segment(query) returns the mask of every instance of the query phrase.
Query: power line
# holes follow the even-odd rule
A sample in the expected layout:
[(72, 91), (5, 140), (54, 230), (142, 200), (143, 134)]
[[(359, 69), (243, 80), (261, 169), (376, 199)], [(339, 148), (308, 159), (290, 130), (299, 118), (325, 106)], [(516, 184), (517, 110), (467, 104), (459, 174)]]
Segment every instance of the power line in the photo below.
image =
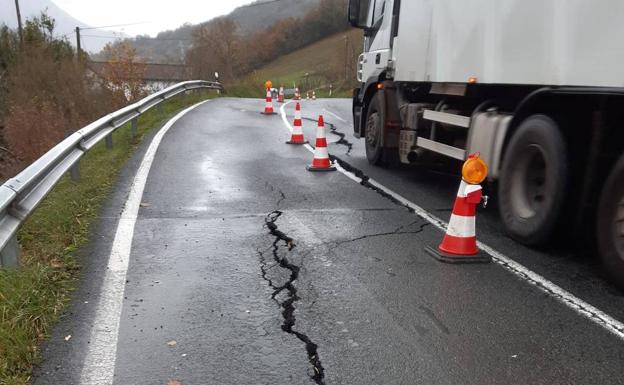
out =
[[(192, 42), (192, 39), (170, 38), (155, 38), (147, 37), (147, 38), (138, 36), (140, 37), (128, 38), (124, 38), (127, 39), (133, 39), (136, 41), (140, 40), (157, 41), (187, 41)], [(112, 36), (98, 35), (80, 35), (83, 37), (109, 39), (113, 38)]]
[(241, 6), (240, 8), (247, 8), (251, 7), (260, 6), (272, 3), (280, 2), (284, 0), (269, 0), (271, 1), (257, 2), (246, 5)]
[(89, 30), (107, 28), (111, 28), (120, 27), (131, 26), (147, 24), (150, 24), (150, 22), (139, 22), (135, 23), (121, 24), (114, 25), (110, 25), (94, 27), (89, 27), (79, 28), (82, 30)]

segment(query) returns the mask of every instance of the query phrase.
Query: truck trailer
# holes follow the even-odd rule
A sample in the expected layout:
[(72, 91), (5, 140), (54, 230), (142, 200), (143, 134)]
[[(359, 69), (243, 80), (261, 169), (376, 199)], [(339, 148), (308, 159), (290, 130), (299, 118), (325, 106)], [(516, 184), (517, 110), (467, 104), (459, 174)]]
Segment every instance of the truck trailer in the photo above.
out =
[(349, 0), (349, 21), (351, 25), (364, 30), (364, 51), (358, 58), (358, 86), (353, 95), (354, 135), (365, 139), (367, 160), (373, 164), (414, 163), (441, 156), (463, 162), (469, 154), (478, 152), (490, 167), (489, 182), (496, 187), (501, 221), (510, 237), (526, 245), (535, 246), (547, 243), (563, 228), (585, 236), (598, 251), (607, 271), (620, 287), (624, 287), (624, 22), (624, 2), (617, 0), (588, 1), (584, 0)]

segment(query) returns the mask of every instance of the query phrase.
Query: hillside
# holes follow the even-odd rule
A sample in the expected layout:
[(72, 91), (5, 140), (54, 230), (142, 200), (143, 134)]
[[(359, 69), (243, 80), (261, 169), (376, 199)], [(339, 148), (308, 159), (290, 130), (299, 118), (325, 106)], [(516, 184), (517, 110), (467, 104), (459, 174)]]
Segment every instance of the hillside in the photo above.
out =
[[(76, 19), (63, 10), (50, 0), (29, 0), (20, 2), (20, 8), (22, 16), (22, 20), (25, 21), (30, 18), (39, 16), (43, 10), (50, 16), (55, 19), (55, 35), (60, 36), (66, 36), (69, 41), (75, 46), (75, 35), (74, 30), (77, 26), (83, 28), (88, 27), (88, 25)], [(98, 30), (97, 35), (109, 38), (87, 39), (81, 39), (83, 44), (82, 48), (89, 52), (97, 52), (101, 50), (107, 42), (114, 41), (116, 38), (125, 36), (122, 34), (104, 30)], [(17, 21), (16, 17), (15, 4), (13, 0), (2, 0), (0, 3), (0, 24), (4, 24), (13, 29), (17, 28)]]
[(291, 17), (300, 17), (317, 6), (321, 0), (259, 0), (249, 5), (240, 7), (234, 10), (228, 17), (232, 18), (239, 26), (243, 33), (252, 33), (268, 27), (278, 21), (284, 19)]
[[(239, 7), (224, 17), (231, 18), (239, 27), (242, 34), (253, 33), (268, 27), (277, 21), (292, 17), (301, 17), (319, 4), (320, 0), (259, 0), (248, 5)], [(211, 23), (212, 19), (197, 25), (186, 24), (174, 30), (160, 32), (154, 39), (147, 36), (139, 36), (133, 39), (128, 39), (136, 49), (139, 56), (148, 62), (157, 63), (183, 63), (186, 50), (191, 46), (193, 30)]]
[(287, 88), (292, 88), (296, 83), (303, 93), (314, 88), (319, 96), (324, 96), (328, 94), (330, 83), (334, 90), (334, 95), (346, 95), (356, 83), (356, 62), (362, 46), (362, 31), (354, 29), (347, 32), (334, 35), (292, 53), (280, 57), (238, 82), (226, 86), (228, 93), (234, 96), (247, 96), (259, 97), (263, 95), (263, 85), (266, 80), (271, 80), (276, 87), (283, 85)]

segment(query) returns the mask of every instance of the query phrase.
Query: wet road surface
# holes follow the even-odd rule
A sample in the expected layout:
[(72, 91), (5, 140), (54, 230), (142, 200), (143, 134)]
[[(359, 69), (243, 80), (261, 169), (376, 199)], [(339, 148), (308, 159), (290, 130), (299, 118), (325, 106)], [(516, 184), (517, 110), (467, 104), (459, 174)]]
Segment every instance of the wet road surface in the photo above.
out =
[[(377, 191), (362, 186), (340, 172), (316, 174), (305, 171), (313, 156), (306, 148), (284, 145), (290, 134), (280, 115), (262, 116), (263, 100), (224, 99), (207, 102), (182, 116), (162, 138), (147, 177), (135, 221), (128, 266), (121, 286), (120, 307), (105, 301), (112, 246), (127, 199), (132, 196), (149, 140), (123, 171), (118, 188), (105, 207), (89, 246), (81, 251), (84, 278), (71, 306), (44, 348), (42, 365), (36, 370), (34, 384), (166, 384), (172, 380), (190, 384), (619, 384), (624, 376), (624, 341), (621, 335), (595, 321), (575, 307), (497, 264), (453, 266), (439, 263), (424, 252), (424, 245), (436, 246), (444, 234), (432, 224)], [(436, 216), (447, 221), (459, 181), (456, 176), (422, 170), (374, 168), (367, 164), (362, 143), (351, 136), (349, 100), (303, 101), (304, 133), (312, 143), (319, 113), (340, 133), (346, 134), (340, 143), (330, 143), (329, 152)], [(623, 294), (606, 282), (593, 259), (574, 249), (558, 247), (542, 252), (520, 246), (503, 235), (495, 208), (479, 211), (477, 232), (481, 241), (619, 321), (624, 319)], [(287, 121), (292, 119), (294, 104), (283, 106)], [(116, 320), (113, 328), (103, 327), (101, 321)], [(328, 141), (337, 142), (341, 136), (328, 133)]]

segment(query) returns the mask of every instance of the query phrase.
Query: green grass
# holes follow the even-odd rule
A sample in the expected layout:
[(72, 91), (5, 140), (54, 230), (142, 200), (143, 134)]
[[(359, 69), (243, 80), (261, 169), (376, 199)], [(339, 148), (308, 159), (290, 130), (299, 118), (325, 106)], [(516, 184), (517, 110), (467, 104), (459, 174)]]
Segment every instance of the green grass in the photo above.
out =
[(27, 384), (33, 366), (39, 357), (39, 345), (48, 335), (50, 329), (69, 300), (79, 277), (79, 262), (74, 253), (88, 241), (90, 226), (96, 219), (104, 201), (111, 191), (120, 170), (132, 154), (144, 136), (164, 119), (182, 108), (208, 98), (209, 94), (202, 91), (191, 95), (175, 97), (162, 105), (162, 112), (155, 107), (139, 118), (138, 135), (132, 144), (129, 123), (113, 134), (114, 149), (108, 151), (102, 142), (82, 158), (80, 166), (82, 178), (79, 182), (73, 182), (67, 175), (63, 178), (18, 232), (18, 239), (21, 246), (22, 268), (18, 270), (0, 270), (0, 385)]
[[(310, 89), (316, 89), (317, 97), (328, 97), (328, 88), (320, 87), (332, 84), (334, 89), (333, 97), (350, 97), (352, 88), (356, 86), (355, 71), (357, 56), (361, 52), (362, 30), (349, 30), (329, 37), (289, 54), (280, 57), (237, 82), (225, 85), (229, 96), (250, 97), (264, 97), (263, 87), (266, 80), (271, 80), (276, 88), (283, 84), (287, 88), (292, 88), (293, 84), (297, 84), (303, 93)], [(349, 66), (349, 72), (345, 74), (345, 62)], [(345, 47), (345, 35), (349, 44)], [(307, 83), (305, 73), (308, 74)], [(345, 79), (346, 74), (350, 77)]]

